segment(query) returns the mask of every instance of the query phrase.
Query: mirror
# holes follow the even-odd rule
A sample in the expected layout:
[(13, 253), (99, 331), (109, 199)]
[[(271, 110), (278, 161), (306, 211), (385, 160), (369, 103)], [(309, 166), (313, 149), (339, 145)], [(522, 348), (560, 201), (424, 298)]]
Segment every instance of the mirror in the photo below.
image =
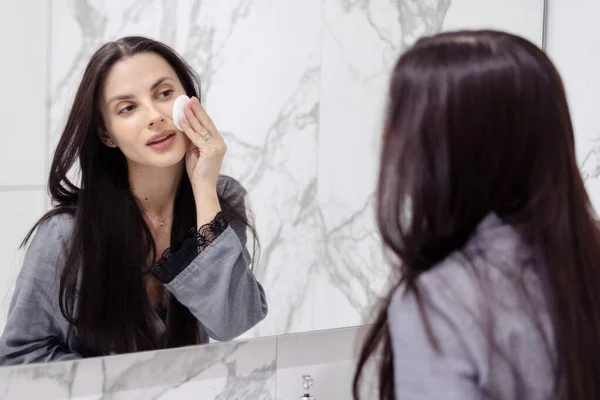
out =
[(2, 100), (9, 132), (19, 132), (11, 146), (2, 147), (0, 159), (5, 173), (0, 180), (3, 228), (2, 252), (4, 265), (0, 278), (3, 300), (0, 328), (4, 322), (24, 252), (15, 251), (28, 229), (51, 206), (45, 191), (50, 162), (87, 61), (102, 44), (130, 34), (154, 38), (174, 48), (197, 72), (202, 83), (202, 102), (229, 147), (221, 171), (239, 181), (247, 191), (262, 249), (253, 272), (268, 296), (269, 312), (265, 319), (240, 337), (253, 337), (342, 327), (365, 323), (389, 275), (373, 218), (373, 193), (377, 177), (378, 143), (389, 72), (401, 51), (422, 35), (463, 28), (490, 28), (506, 30), (523, 36), (542, 46), (545, 3), (541, 0), (461, 0), (348, 2), (340, 0), (207, 0), (195, 1), (50, 2), (31, 14), (26, 5), (5, 2), (8, 12), (1, 15), (3, 34), (17, 41), (3, 43), (3, 53), (17, 54), (12, 64), (2, 64), (3, 75), (9, 76), (8, 93), (15, 93), (14, 100)]

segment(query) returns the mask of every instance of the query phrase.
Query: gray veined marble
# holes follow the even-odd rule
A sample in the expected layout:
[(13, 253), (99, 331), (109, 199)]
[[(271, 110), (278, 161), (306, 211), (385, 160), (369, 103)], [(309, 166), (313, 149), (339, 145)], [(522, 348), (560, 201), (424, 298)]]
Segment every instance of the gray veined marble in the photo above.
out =
[(583, 177), (585, 181), (597, 179), (600, 175), (600, 137), (593, 139), (591, 148), (585, 156), (582, 161), (580, 165), (580, 169)]

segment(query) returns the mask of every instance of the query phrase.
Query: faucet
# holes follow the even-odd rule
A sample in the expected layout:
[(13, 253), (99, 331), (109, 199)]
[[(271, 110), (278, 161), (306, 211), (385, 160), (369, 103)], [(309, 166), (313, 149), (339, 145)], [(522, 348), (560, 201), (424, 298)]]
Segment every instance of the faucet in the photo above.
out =
[(301, 400), (317, 400), (309, 394), (309, 389), (311, 388), (314, 383), (314, 379), (309, 375), (302, 375), (304, 392), (303, 397), (302, 395)]

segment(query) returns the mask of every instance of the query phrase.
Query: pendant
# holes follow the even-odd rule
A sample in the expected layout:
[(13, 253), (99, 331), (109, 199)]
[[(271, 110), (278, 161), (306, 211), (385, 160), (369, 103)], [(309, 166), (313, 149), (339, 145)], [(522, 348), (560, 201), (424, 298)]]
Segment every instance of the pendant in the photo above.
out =
[(163, 222), (162, 219), (160, 222), (160, 226), (163, 226)]

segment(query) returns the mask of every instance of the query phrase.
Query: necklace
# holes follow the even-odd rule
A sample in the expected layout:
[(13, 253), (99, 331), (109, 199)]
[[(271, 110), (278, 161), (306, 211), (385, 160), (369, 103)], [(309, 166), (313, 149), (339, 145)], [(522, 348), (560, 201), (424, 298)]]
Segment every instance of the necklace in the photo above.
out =
[(161, 228), (164, 224), (164, 220), (170, 216), (172, 213), (173, 215), (174, 210), (171, 211), (171, 212), (162, 218), (158, 218), (151, 216), (145, 212), (143, 212), (146, 216), (160, 223)]

